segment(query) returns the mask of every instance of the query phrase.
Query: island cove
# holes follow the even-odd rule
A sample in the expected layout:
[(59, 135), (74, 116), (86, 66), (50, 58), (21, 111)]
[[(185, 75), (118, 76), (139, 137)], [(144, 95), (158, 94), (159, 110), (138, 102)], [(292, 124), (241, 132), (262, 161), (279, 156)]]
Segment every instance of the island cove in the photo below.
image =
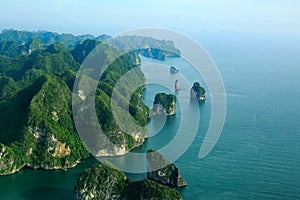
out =
[[(66, 169), (74, 167), (82, 160), (91, 155), (77, 134), (72, 116), (71, 103), (73, 85), (78, 70), (86, 57), (103, 40), (111, 37), (105, 35), (97, 37), (68, 35), (68, 39), (63, 35), (39, 32), (21, 32), (12, 30), (2, 31), (0, 38), (0, 110), (2, 117), (0, 124), (0, 174), (5, 175), (17, 172), (26, 166), (35, 169)], [(147, 136), (148, 132), (146, 124), (151, 111), (141, 100), (142, 88), (135, 91), (127, 103), (124, 97), (126, 90), (118, 92), (119, 98), (124, 103), (129, 105), (129, 111), (133, 121), (144, 128), (128, 134), (121, 130), (115, 122), (110, 105), (112, 93), (117, 82), (125, 73), (141, 64), (139, 54), (151, 58), (162, 60), (172, 57), (180, 56), (180, 51), (176, 49), (171, 41), (161, 41), (151, 38), (133, 36), (117, 38), (116, 43), (120, 45), (119, 49), (106, 45), (101, 49), (105, 52), (104, 61), (110, 64), (99, 81), (96, 93), (96, 110), (98, 120), (106, 135), (114, 145), (113, 149), (104, 148), (98, 143), (93, 144), (97, 149), (95, 155), (104, 156), (123, 155), (142, 144)], [(176, 97), (172, 95), (158, 94), (155, 102), (162, 105), (166, 111), (165, 115), (174, 115), (176, 111)], [(147, 47), (155, 43), (157, 48), (147, 48), (128, 53), (114, 61), (110, 60), (115, 51), (121, 51), (133, 41), (139, 42)], [(134, 78), (146, 82), (143, 73), (139, 70)], [(85, 98), (89, 95), (78, 93), (79, 98)], [(170, 49), (170, 51), (160, 50), (161, 49)], [(172, 98), (171, 102), (165, 101)]]

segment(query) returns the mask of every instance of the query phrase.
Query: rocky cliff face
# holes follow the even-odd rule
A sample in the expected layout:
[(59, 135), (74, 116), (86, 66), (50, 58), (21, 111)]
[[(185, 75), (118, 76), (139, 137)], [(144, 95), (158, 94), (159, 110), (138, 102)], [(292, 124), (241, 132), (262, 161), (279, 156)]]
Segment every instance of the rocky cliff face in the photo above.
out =
[(186, 186), (186, 182), (184, 180), (181, 176), (180, 171), (174, 164), (172, 164), (163, 157), (159, 152), (151, 150), (150, 149), (147, 153), (147, 160), (148, 164), (147, 165), (148, 167), (147, 178), (156, 181), (156, 182), (175, 187), (182, 187)]
[(104, 161), (85, 171), (77, 180), (75, 187), (76, 199), (79, 200), (102, 199), (105, 200), (128, 200), (141, 199), (145, 200), (149, 199), (153, 200), (155, 199), (160, 200), (162, 199), (167, 200), (171, 199), (178, 200), (183, 199), (177, 190), (176, 190), (146, 179), (141, 181), (134, 181), (126, 177), (124, 173), (120, 171), (114, 166), (110, 162)]
[(162, 115), (174, 115), (176, 112), (176, 96), (175, 96), (171, 94), (159, 93), (157, 94), (156, 94), (153, 105), (153, 111), (155, 114)]
[[(120, 141), (120, 143), (112, 143), (115, 145), (111, 146), (105, 146), (105, 142), (102, 142), (107, 139), (107, 138), (100, 141), (96, 143), (97, 148), (93, 154), (97, 157), (103, 157), (118, 156), (123, 155), (129, 152), (130, 150), (143, 144), (147, 135), (148, 131), (146, 128), (139, 132), (134, 132), (129, 135), (126, 136), (127, 133), (124, 133), (120, 131), (116, 132), (113, 133), (114, 137), (118, 137), (118, 141)], [(103, 144), (103, 146), (100, 145)]]
[(12, 150), (8, 147), (2, 144), (0, 144), (0, 171), (2, 175), (4, 175), (8, 174), (13, 173), (19, 170), (22, 166), (16, 166), (14, 158), (14, 154)]

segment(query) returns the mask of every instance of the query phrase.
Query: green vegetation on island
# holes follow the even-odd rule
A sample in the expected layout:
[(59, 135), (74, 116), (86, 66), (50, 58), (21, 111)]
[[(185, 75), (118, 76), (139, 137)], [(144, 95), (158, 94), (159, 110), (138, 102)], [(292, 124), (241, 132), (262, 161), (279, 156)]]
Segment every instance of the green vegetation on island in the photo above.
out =
[(157, 94), (156, 95), (153, 104), (153, 111), (155, 114), (162, 115), (174, 115), (176, 112), (176, 96), (171, 94), (159, 93)]
[[(71, 104), (73, 86), (77, 71), (87, 55), (102, 40), (110, 37), (105, 35), (96, 38), (90, 35), (80, 36), (74, 36), (70, 34), (60, 34), (48, 32), (31, 32), (11, 30), (4, 30), (0, 35), (0, 114), (1, 118), (0, 125), (0, 174), (10, 174), (18, 171), (25, 166), (43, 169), (64, 169), (75, 166), (79, 161), (89, 156), (89, 152), (78, 135), (73, 121)], [(126, 98), (129, 89), (124, 88), (117, 92), (118, 99), (129, 106), (130, 118), (137, 124), (143, 127), (134, 137), (120, 129), (113, 118), (111, 106), (111, 95), (114, 87), (122, 75), (140, 64), (140, 60), (136, 51), (125, 54), (116, 60), (112, 60), (116, 52), (120, 50), (106, 46), (103, 53), (105, 63), (111, 63), (104, 73), (99, 82), (96, 93), (96, 107), (97, 117), (104, 132), (109, 139), (118, 149), (104, 149), (99, 155), (105, 156), (116, 153), (123, 154), (143, 143), (147, 130), (145, 126), (149, 115), (149, 110), (140, 99), (142, 88), (134, 92), (130, 99)], [(141, 71), (137, 70), (132, 81), (137, 78), (141, 81), (146, 81)], [(123, 43), (123, 49), (130, 44), (129, 40)], [(120, 113), (125, 113), (122, 107), (118, 107)], [(166, 44), (173, 48), (172, 43), (166, 42)], [(161, 42), (153, 39), (157, 44)]]
[(144, 199), (179, 200), (183, 199), (179, 192), (176, 190), (160, 184), (156, 182), (146, 179), (139, 181), (135, 181), (130, 179), (126, 177), (124, 173), (120, 171), (112, 164), (107, 161), (103, 161), (82, 173), (78, 179), (75, 187), (76, 199), (79, 200), (101, 199), (106, 200), (127, 200)]
[(105, 39), (109, 37), (108, 35), (101, 35), (97, 37), (95, 37), (91, 35), (87, 35), (75, 36), (71, 34), (64, 34), (66, 33), (61, 34), (47, 31), (38, 31), (34, 32), (28, 31), (22, 31), (11, 29), (2, 30), (2, 31), (0, 35), (0, 42), (5, 41), (13, 41), (19, 45), (21, 47), (27, 44), (29, 41), (37, 39), (41, 41), (44, 45), (48, 46), (53, 43), (58, 42), (62, 43), (62, 44), (68, 48), (73, 48), (75, 47), (84, 41), (88, 39), (98, 40), (100, 41)]
[[(116, 38), (112, 38), (111, 36), (104, 34), (100, 35), (96, 37), (91, 35), (86, 34), (86, 35), (75, 36), (71, 34), (62, 34), (45, 31), (29, 32), (31, 31), (21, 31), (10, 29), (3, 30), (0, 34), (0, 55), (4, 55), (13, 58), (22, 55), (27, 55), (31, 53), (36, 50), (44, 50), (48, 46), (52, 44), (57, 42), (61, 43), (68, 48), (73, 49), (87, 40), (94, 41), (104, 41), (110, 45), (114, 46), (121, 50), (125, 51), (135, 49), (135, 52), (144, 56), (153, 58), (161, 60), (165, 60), (169, 57), (180, 57), (180, 51), (174, 47), (173, 41), (167, 40), (158, 40), (151, 37), (133, 36), (124, 36)], [(87, 52), (79, 52), (87, 55)]]
[(179, 57), (180, 55), (180, 51), (174, 47), (174, 45), (173, 41), (167, 40), (157, 40), (151, 37), (133, 36), (123, 36), (115, 39), (108, 39), (107, 42), (123, 50), (128, 50), (135, 49), (136, 52), (146, 57), (154, 58), (160, 60), (164, 60), (168, 58), (169, 57)]
[[(7, 67), (1, 71), (2, 88), (0, 105), (1, 115), (5, 116), (0, 123), (0, 129), (1, 131), (0, 140), (3, 144), (1, 150), (0, 174), (14, 173), (24, 166), (29, 166), (33, 168), (54, 169), (74, 167), (81, 159), (86, 158), (89, 154), (76, 132), (72, 118), (71, 105), (71, 95), (72, 83), (75, 79), (75, 70), (79, 68), (80, 63), (76, 62), (68, 49), (59, 43), (54, 43), (45, 50), (31, 54), (30, 56), (22, 56), (23, 58), (8, 59), (13, 62), (19, 62), (19, 65), (11, 65), (11, 70)], [(125, 149), (124, 153), (137, 145), (135, 139), (125, 133), (121, 133), (113, 121), (110, 105), (110, 99), (109, 92), (112, 90), (113, 84), (121, 75), (134, 66), (132, 59), (129, 55), (123, 57), (117, 62), (119, 71), (116, 70), (117, 66), (113, 64), (108, 68), (105, 78), (100, 83), (97, 92), (97, 109), (100, 122), (109, 138), (116, 144), (125, 144)], [(136, 109), (134, 114), (136, 120), (141, 124), (145, 124), (145, 117), (138, 118), (145, 115), (140, 113), (140, 109)], [(131, 103), (132, 106), (141, 105), (140, 99), (136, 98)], [(143, 104), (142, 108), (147, 109)]]

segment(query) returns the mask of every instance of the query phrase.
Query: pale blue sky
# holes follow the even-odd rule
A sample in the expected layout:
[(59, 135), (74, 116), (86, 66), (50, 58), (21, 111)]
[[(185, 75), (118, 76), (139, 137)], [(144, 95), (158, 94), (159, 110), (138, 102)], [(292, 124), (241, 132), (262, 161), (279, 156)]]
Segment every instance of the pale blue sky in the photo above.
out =
[(145, 27), (157, 27), (174, 29), (185, 33), (196, 32), (201, 30), (251, 32), (270, 34), (287, 34), (300, 35), (300, 0), (182, 0), (153, 0), (149, 1), (133, 0), (111, 0), (107, 1), (93, 0), (29, 0), (25, 1), (19, 0), (0, 0), (1, 4), (0, 21), (0, 29), (4, 29), (11, 28), (23, 30), (46, 30), (79, 34), (83, 34), (88, 33), (96, 35), (103, 33), (112, 34), (130, 29)]

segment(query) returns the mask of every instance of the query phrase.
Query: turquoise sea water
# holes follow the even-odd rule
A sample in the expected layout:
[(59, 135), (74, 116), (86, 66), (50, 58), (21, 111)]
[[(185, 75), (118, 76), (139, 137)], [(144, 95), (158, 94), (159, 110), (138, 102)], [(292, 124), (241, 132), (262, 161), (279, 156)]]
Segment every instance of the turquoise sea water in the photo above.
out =
[[(209, 99), (203, 104), (197, 105), (200, 109), (200, 126), (195, 139), (189, 149), (174, 163), (180, 168), (182, 175), (188, 184), (186, 188), (179, 190), (186, 199), (300, 199), (300, 86), (300, 52), (299, 41), (281, 38), (243, 36), (233, 33), (224, 36), (210, 35), (204, 35), (196, 38), (208, 51), (216, 63), (223, 78), (227, 94), (227, 112), (225, 125), (221, 137), (211, 153), (204, 159), (198, 159), (198, 153), (209, 124), (211, 107)], [(84, 169), (97, 161), (93, 159), (88, 159), (75, 168), (67, 171), (44, 171), (25, 169), (14, 175), (0, 177), (0, 199), (74, 199), (73, 188), (77, 177)], [(156, 135), (148, 139), (143, 146), (133, 151), (142, 152), (147, 149), (163, 147), (173, 139), (180, 122), (180, 112), (173, 116), (167, 118), (164, 128)], [(190, 66), (177, 57), (162, 62), (144, 58), (144, 63), (157, 63), (176, 66), (187, 79), (194, 80), (196, 75), (189, 72)], [(150, 105), (158, 87), (150, 84), (144, 95), (146, 104)], [(149, 125), (150, 131), (155, 129), (159, 119), (153, 119)], [(145, 176), (142, 174), (128, 174), (134, 178), (139, 179)], [(172, 76), (165, 76), (166, 80), (174, 81)]]

